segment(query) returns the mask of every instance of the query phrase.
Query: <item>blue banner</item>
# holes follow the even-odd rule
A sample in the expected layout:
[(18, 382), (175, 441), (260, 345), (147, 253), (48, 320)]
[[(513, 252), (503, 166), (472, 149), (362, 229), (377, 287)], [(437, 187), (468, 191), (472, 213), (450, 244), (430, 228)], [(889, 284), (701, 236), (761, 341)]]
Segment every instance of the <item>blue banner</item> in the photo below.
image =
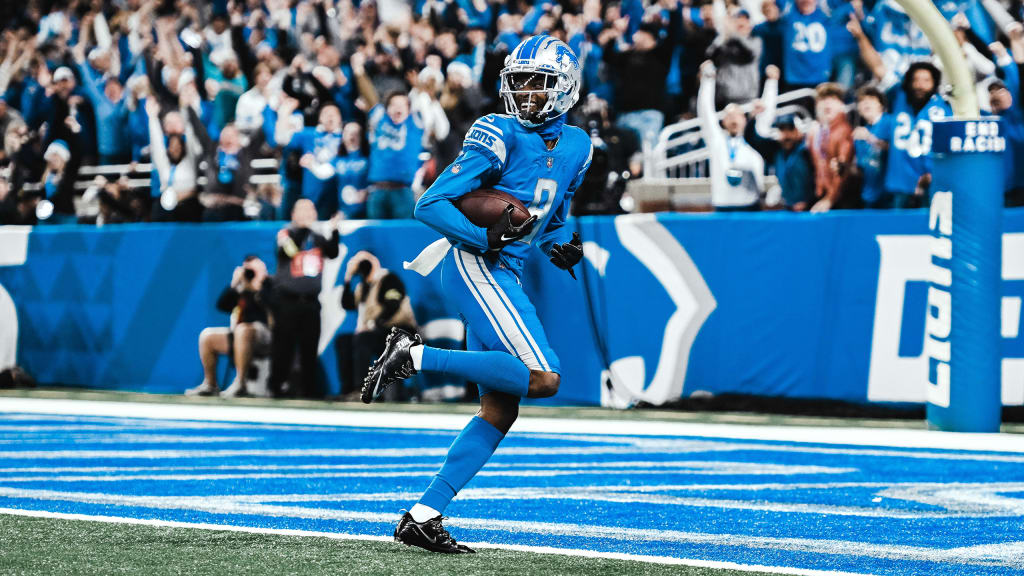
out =
[[(528, 262), (523, 281), (563, 366), (562, 388), (550, 403), (622, 406), (645, 400), (656, 404), (697, 393), (733, 393), (870, 402), (924, 402), (930, 366), (924, 348), (931, 247), (927, 212), (800, 213), (673, 215), (669, 214), (582, 218), (570, 221), (585, 241), (585, 259), (574, 280), (538, 254)], [(273, 267), (275, 224), (78, 226), (0, 229), (0, 364), (17, 349), (17, 360), (42, 383), (176, 394), (202, 380), (196, 340), (202, 327), (227, 324), (227, 316), (214, 310), (214, 301), (245, 254), (256, 253)], [(400, 268), (438, 235), (416, 222), (349, 222), (343, 229), (341, 256), (325, 266), (320, 349), (323, 380), (329, 394), (339, 391), (334, 345), (338, 336), (355, 330), (355, 315), (340, 308), (341, 285), (348, 258), (359, 250), (369, 250), (405, 280), (425, 337), (437, 344), (457, 347), (462, 336), (458, 318), (445, 302), (437, 270), (426, 279)], [(1024, 405), (1024, 338), (1020, 331), (1024, 278), (1024, 257), (1003, 262), (1002, 325), (1002, 402)], [(1024, 210), (1004, 211), (1004, 254), (1024, 254)], [(414, 384), (433, 387), (444, 382), (435, 379)]]

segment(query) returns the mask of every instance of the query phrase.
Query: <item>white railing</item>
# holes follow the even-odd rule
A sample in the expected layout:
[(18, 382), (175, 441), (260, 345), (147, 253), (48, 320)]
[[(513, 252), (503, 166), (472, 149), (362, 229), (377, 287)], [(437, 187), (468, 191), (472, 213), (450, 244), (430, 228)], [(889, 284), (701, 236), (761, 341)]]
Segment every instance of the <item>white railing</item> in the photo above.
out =
[[(75, 191), (86, 191), (96, 185), (95, 180), (96, 175), (111, 178), (127, 177), (126, 185), (130, 190), (147, 189), (152, 185), (150, 174), (154, 168), (151, 163), (137, 163), (131, 164), (84, 166), (79, 168), (74, 186)], [(255, 185), (280, 183), (279, 162), (276, 158), (256, 158), (249, 163), (255, 173), (250, 175), (249, 182)], [(95, 216), (99, 209), (99, 203), (96, 195), (87, 192), (83, 195), (76, 195), (74, 199), (76, 213), (80, 216)], [(27, 183), (22, 187), (28, 191), (37, 191), (43, 189), (40, 183)], [(204, 186), (207, 181), (205, 175), (200, 175), (197, 179), (197, 185)], [(205, 160), (200, 165), (200, 171), (205, 170)]]
[[(151, 183), (149, 176), (153, 169), (152, 163), (138, 163), (132, 164), (85, 166), (80, 167), (77, 179), (74, 186), (76, 190), (85, 190), (92, 186), (95, 176), (116, 177), (129, 176), (127, 184), (130, 189), (149, 187)], [(279, 161), (274, 158), (258, 158), (252, 160), (250, 164), (252, 170), (265, 173), (252, 173), (249, 182), (258, 185), (266, 183), (277, 184), (280, 180), (278, 171)], [(200, 185), (205, 185), (206, 181), (205, 176), (199, 176), (196, 181)], [(200, 164), (201, 170), (205, 168), (205, 161)]]
[[(644, 153), (644, 180), (672, 180), (692, 178), (706, 178), (708, 174), (708, 160), (711, 154), (703, 144), (700, 132), (700, 124), (697, 117), (664, 127), (659, 134), (658, 141), (653, 147), (645, 146)], [(814, 97), (815, 93), (813, 89), (799, 89), (778, 96), (776, 116), (793, 115), (805, 119), (811, 118), (811, 112), (795, 102)], [(749, 102), (741, 106), (746, 113), (753, 108), (753, 102)], [(722, 118), (724, 113), (718, 112), (718, 119)]]
[[(124, 175), (128, 177), (126, 184), (130, 190), (151, 187), (151, 181), (150, 177), (153, 167), (151, 163), (138, 163), (134, 164), (80, 166), (74, 186), (74, 190), (85, 190), (93, 186), (95, 177), (99, 176), (119, 178)], [(249, 182), (255, 185), (268, 184), (277, 184), (281, 181), (278, 171), (279, 161), (274, 158), (258, 158), (251, 161), (250, 165), (254, 171), (263, 172), (251, 174)], [(40, 189), (40, 185), (35, 183), (25, 184), (25, 189), (30, 190)], [(206, 184), (206, 177), (201, 174), (197, 179), (197, 183), (201, 186)], [(205, 161), (200, 164), (201, 172), (205, 167)]]

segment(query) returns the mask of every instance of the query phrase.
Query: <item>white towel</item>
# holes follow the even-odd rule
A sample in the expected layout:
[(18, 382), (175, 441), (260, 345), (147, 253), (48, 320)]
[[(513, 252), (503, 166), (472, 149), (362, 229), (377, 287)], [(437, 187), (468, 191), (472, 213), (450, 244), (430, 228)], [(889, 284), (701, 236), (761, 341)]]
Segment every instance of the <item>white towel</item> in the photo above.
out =
[(441, 238), (423, 249), (419, 255), (411, 262), (403, 262), (403, 268), (407, 270), (412, 270), (425, 277), (429, 275), (445, 257), (452, 246), (447, 238)]

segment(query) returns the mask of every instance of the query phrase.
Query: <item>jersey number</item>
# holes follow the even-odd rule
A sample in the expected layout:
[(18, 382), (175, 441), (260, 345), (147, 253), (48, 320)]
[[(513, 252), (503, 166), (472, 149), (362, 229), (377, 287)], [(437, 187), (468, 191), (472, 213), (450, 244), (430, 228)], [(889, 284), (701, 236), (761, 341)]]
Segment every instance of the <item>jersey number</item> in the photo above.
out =
[(518, 241), (530, 244), (543, 227), (547, 215), (551, 208), (556, 196), (557, 188), (557, 181), (545, 178), (540, 178), (537, 182), (534, 193), (534, 197), (527, 208), (531, 215), (535, 215), (537, 219), (532, 231), (526, 236)]
[(379, 126), (376, 136), (376, 147), (382, 150), (391, 149), (397, 151), (402, 151), (406, 146), (407, 132), (407, 128), (404, 124), (398, 129), (388, 126)]
[(794, 50), (800, 52), (822, 52), (825, 48), (827, 40), (827, 35), (825, 30), (821, 23), (815, 22), (808, 24), (801, 22), (794, 22), (793, 24), (796, 34), (792, 44)]
[(896, 119), (896, 126), (894, 130), (894, 146), (898, 149), (904, 150), (910, 158), (918, 158), (930, 154), (932, 143), (932, 121), (922, 119), (913, 124), (913, 120), (909, 114), (899, 113)]

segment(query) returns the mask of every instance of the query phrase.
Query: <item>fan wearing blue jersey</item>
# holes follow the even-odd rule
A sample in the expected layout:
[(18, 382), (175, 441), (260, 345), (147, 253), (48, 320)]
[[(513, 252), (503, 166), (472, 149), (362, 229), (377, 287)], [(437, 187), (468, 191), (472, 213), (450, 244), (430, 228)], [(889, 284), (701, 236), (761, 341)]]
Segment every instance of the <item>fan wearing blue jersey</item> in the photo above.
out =
[(942, 73), (929, 62), (915, 62), (908, 69), (901, 83), (890, 89), (887, 95), (893, 122), (887, 157), (884, 188), (886, 192), (893, 195), (893, 208), (914, 208), (926, 203), (925, 196), (931, 184), (931, 156), (933, 121), (952, 116), (951, 108), (938, 92)]
[[(342, 119), (339, 108), (331, 103), (324, 105), (318, 113), (318, 125), (314, 127), (305, 127), (293, 133), (291, 125), (292, 114), (298, 106), (298, 100), (288, 98), (282, 102), (278, 115), (275, 137), (278, 144), (283, 146), (284, 154), (295, 152), (301, 153), (300, 164), (303, 168), (301, 198), (310, 199), (316, 207), (319, 219), (324, 220), (331, 218), (338, 210), (336, 194), (334, 190), (334, 161), (337, 156), (342, 137)], [(287, 206), (284, 214), (290, 214), (292, 206)]]
[(912, 62), (930, 58), (932, 53), (931, 48), (926, 36), (917, 24), (913, 22), (896, 0), (879, 0), (861, 24), (859, 16), (853, 15), (847, 25), (848, 30), (858, 45), (862, 60), (884, 85), (895, 84)]
[(884, 191), (885, 161), (892, 130), (891, 117), (885, 113), (885, 95), (873, 86), (866, 86), (857, 92), (857, 112), (863, 124), (853, 131), (856, 163), (860, 170), (863, 181), (861, 196), (866, 208), (874, 209), (891, 208), (893, 200), (892, 195)]
[(829, 19), (818, 5), (816, 0), (795, 0), (783, 17), (783, 80), (788, 89), (814, 87), (829, 80), (832, 70), (832, 54), (828, 31), (831, 25)]
[[(592, 156), (590, 137), (580, 128), (564, 125), (565, 115), (578, 99), (581, 66), (569, 46), (545, 34), (523, 40), (506, 59), (500, 90), (508, 115), (488, 115), (474, 122), (466, 136), (461, 153), (419, 199), (414, 216), (446, 237), (431, 245), (408, 267), (425, 275), (441, 263), (442, 288), (467, 325), (467, 351), (446, 350), (423, 346), (419, 337), (393, 329), (383, 353), (370, 370), (363, 385), (363, 402), (373, 402), (386, 387), (420, 371), (436, 372), (478, 383), (481, 409), (453, 442), (444, 463), (417, 504), (402, 517), (395, 533), (395, 540), (437, 552), (464, 553), (473, 551), (456, 543), (440, 522), (447, 504), (488, 460), (517, 417), (520, 398), (552, 397), (560, 387), (560, 360), (550, 346), (535, 309), (521, 286), (523, 263), (536, 245), (560, 268), (570, 271), (583, 258), (582, 242), (564, 226), (574, 192), (582, 182)], [(511, 223), (511, 209), (491, 228), (476, 227), (453, 204), (460, 197), (479, 188), (493, 188), (520, 199), (532, 215), (518, 226)]]
[[(434, 139), (441, 140), (447, 137), (450, 128), (448, 120), (436, 99), (436, 92), (429, 96), (418, 90), (408, 93), (401, 91), (392, 92), (380, 98), (364, 68), (364, 57), (358, 53), (352, 56), (351, 62), (361, 96), (371, 106), (367, 120), (367, 133), (370, 145), (368, 179), (370, 185), (367, 201), (367, 217), (371, 219), (404, 219), (413, 217), (415, 198), (412, 186), (421, 165), (420, 155), (424, 150), (424, 144)], [(420, 72), (420, 83), (423, 83), (424, 73), (433, 69), (428, 68)]]
[(884, 129), (889, 137), (884, 180), (884, 195), (891, 196), (893, 208), (912, 208), (922, 205), (931, 182), (931, 154), (933, 121), (951, 116), (951, 108), (939, 93), (941, 73), (936, 66), (924, 60), (911, 63), (899, 83), (893, 85), (898, 78), (869, 40), (856, 19), (851, 19), (847, 27), (858, 43), (863, 61), (878, 81), (891, 87), (885, 95), (890, 107), (891, 128)]
[(363, 135), (362, 128), (358, 123), (350, 122), (344, 126), (342, 136), (342, 147), (334, 163), (335, 167), (339, 209), (347, 219), (361, 219), (366, 217), (368, 159), (363, 150)]

